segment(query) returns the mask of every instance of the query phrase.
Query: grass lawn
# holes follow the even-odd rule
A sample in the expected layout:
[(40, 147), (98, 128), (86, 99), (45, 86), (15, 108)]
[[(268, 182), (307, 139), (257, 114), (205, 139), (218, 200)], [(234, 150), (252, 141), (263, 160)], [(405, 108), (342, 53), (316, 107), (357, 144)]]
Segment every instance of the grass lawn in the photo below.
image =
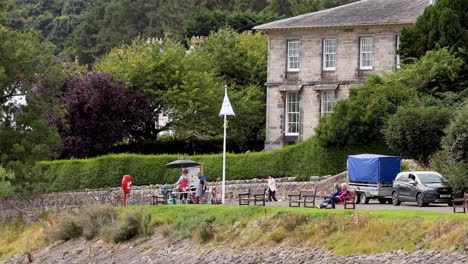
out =
[[(156, 232), (161, 232), (164, 236), (176, 239), (186, 238), (209, 245), (219, 246), (228, 245), (256, 247), (279, 245), (286, 247), (291, 246), (322, 247), (334, 251), (337, 255), (360, 254), (373, 254), (397, 250), (413, 251), (420, 249), (451, 250), (461, 250), (468, 246), (468, 214), (452, 214), (422, 211), (392, 210), (326, 210), (303, 208), (276, 207), (201, 205), (168, 205), (166, 206), (132, 206), (116, 208), (120, 216), (135, 211), (143, 210), (151, 214), (151, 224)], [(52, 221), (43, 217), (43, 222), (32, 225), (17, 223), (0, 226), (0, 258), (11, 255), (31, 251), (45, 245), (44, 231), (51, 222), (61, 221), (52, 217)]]

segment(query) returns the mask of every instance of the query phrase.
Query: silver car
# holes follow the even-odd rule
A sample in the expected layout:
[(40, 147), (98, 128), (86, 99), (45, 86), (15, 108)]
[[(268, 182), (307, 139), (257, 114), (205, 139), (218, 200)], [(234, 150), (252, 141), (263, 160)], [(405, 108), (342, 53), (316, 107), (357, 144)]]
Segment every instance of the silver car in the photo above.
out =
[(393, 182), (392, 189), (392, 203), (396, 206), (400, 205), (403, 202), (416, 202), (419, 207), (425, 206), (431, 203), (446, 203), (450, 206), (452, 206), (452, 188), (449, 187), (447, 182), (441, 174), (431, 171), (410, 171), (408, 172), (400, 172)]

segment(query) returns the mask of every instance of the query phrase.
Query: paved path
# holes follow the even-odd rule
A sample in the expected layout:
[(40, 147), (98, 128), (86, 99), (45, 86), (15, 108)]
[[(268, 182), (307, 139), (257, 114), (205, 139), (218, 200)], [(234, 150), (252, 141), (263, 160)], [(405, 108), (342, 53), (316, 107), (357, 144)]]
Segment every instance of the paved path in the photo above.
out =
[[(412, 210), (431, 211), (436, 212), (453, 213), (453, 209), (446, 204), (431, 204), (425, 207), (417, 207), (416, 203), (404, 202), (399, 206), (395, 206), (391, 204), (385, 203), (387, 204), (381, 204), (376, 200), (370, 200), (369, 204), (356, 204), (356, 209), (373, 210)], [(287, 200), (281, 200), (277, 202), (267, 202), (266, 205), (269, 206), (283, 206), (287, 207), (289, 205)], [(342, 210), (344, 206), (338, 205), (335, 207)], [(319, 199), (316, 203), (317, 205), (322, 201)]]

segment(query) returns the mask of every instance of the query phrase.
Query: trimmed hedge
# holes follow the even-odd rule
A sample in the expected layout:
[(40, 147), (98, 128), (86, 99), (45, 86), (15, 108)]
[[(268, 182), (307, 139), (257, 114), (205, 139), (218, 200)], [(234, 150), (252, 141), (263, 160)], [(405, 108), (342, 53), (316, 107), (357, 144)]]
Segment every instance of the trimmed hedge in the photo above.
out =
[[(79, 190), (89, 188), (120, 187), (122, 175), (127, 174), (132, 176), (133, 185), (142, 185), (172, 183), (176, 181), (182, 172), (178, 169), (166, 169), (164, 165), (176, 159), (183, 155), (149, 155), (127, 154), (113, 154), (90, 159), (80, 159), (45, 161), (40, 163), (41, 168), (50, 180), (49, 191), (53, 192)], [(263, 178), (269, 175), (276, 177), (285, 177), (294, 176), (307, 181), (309, 176), (335, 174), (346, 170), (346, 155), (371, 152), (382, 154), (390, 154), (386, 147), (374, 145), (361, 147), (352, 147), (340, 149), (336, 148), (323, 148), (313, 138), (297, 144), (269, 152), (259, 152), (239, 154), (227, 154), (226, 165), (226, 179), (231, 180)], [(222, 177), (222, 154), (214, 154), (210, 155), (204, 155), (184, 156), (187, 158), (204, 164), (204, 171), (209, 181), (215, 181)]]

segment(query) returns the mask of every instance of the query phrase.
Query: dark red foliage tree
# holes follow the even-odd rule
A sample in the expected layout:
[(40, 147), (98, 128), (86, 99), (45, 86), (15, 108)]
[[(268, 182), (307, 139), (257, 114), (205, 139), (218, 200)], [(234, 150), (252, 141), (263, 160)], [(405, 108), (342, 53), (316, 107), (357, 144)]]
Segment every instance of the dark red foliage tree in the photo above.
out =
[(110, 75), (101, 73), (94, 73), (75, 78), (65, 83), (62, 89), (62, 94), (59, 100), (61, 105), (65, 110), (63, 122), (56, 122), (61, 139), (60, 158), (77, 157), (75, 158), (90, 157), (106, 153), (112, 145), (125, 139), (132, 138), (145, 128), (145, 123), (151, 123), (154, 117), (151, 105), (142, 93), (125, 89), (123, 84), (114, 80)]

